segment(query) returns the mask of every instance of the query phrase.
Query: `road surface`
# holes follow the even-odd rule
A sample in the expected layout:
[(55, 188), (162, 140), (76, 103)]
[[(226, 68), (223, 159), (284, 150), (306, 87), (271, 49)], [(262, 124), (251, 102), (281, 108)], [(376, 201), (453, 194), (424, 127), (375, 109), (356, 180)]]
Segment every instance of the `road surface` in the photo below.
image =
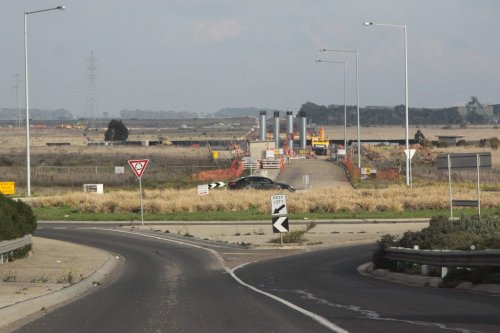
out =
[(53, 311), (21, 328), (20, 332), (288, 332), (498, 332), (500, 327), (500, 303), (497, 297), (453, 290), (406, 286), (359, 275), (355, 269), (359, 264), (369, 261), (373, 246), (344, 247), (312, 252), (251, 264), (232, 270), (225, 268), (218, 256), (239, 255), (246, 250), (229, 245), (196, 240), (176, 235), (141, 231), (107, 230), (84, 228), (53, 229), (45, 226), (36, 235), (80, 243), (104, 249), (125, 257), (125, 265), (114, 283), (105, 283), (88, 296)]
[(306, 189), (303, 180), (304, 175), (309, 175), (309, 184), (308, 188), (335, 187), (333, 188), (344, 187), (351, 187), (344, 170), (334, 162), (324, 159), (317, 158), (319, 159), (291, 159), (282, 172), (277, 177), (276, 181), (289, 184), (299, 190)]

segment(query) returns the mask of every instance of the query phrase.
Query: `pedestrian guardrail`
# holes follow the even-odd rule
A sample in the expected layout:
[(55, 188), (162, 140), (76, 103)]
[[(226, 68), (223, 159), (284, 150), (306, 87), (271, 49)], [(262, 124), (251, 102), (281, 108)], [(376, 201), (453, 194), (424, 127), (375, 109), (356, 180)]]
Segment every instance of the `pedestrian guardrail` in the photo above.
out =
[(261, 161), (262, 167), (262, 169), (280, 169), (281, 165), (281, 164), (280, 160), (270, 159), (266, 159)]
[(424, 265), (447, 267), (468, 267), (491, 266), (496, 266), (500, 267), (500, 250), (472, 250), (468, 251), (450, 250), (423, 250), (403, 248), (396, 248), (392, 247), (385, 250), (385, 259), (394, 260), (400, 262), (406, 262)]
[(11, 240), (4, 241), (0, 241), (0, 264), (4, 264), (3, 263), (8, 261), (9, 255), (14, 250), (22, 248), (32, 243), (32, 236), (30, 235), (26, 235), (23, 237)]

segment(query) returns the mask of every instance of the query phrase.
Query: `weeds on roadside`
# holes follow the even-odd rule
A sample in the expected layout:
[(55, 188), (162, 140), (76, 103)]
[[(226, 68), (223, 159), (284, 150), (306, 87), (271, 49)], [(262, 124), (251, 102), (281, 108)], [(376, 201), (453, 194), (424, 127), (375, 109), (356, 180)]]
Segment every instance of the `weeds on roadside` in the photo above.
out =
[(16, 282), (16, 276), (10, 275), (8, 275), (3, 278), (3, 282)]
[[(292, 243), (296, 243), (301, 244), (308, 240), (303, 235), (307, 232), (304, 230), (295, 230), (297, 231), (293, 231), (286, 233), (283, 237), (283, 243), (288, 244)], [(274, 238), (269, 241), (271, 243), (280, 243), (281, 241), (281, 237), (279, 238)]]
[(32, 283), (46, 283), (50, 280), (47, 277), (43, 276), (35, 278), (34, 278), (29, 282)]
[(65, 274), (60, 276), (56, 279), (56, 283), (61, 284), (66, 284), (66, 283), (71, 285), (75, 283), (74, 278), (75, 280), (74, 273), (71, 271), (70, 271)]

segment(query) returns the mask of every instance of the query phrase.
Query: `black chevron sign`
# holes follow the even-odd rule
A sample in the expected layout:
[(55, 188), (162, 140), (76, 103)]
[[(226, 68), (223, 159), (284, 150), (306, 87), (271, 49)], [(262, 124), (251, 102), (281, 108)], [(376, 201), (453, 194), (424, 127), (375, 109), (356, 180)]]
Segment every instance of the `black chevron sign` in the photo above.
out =
[(218, 182), (214, 183), (208, 184), (209, 189), (216, 188), (220, 188), (225, 186), (226, 184), (223, 182)]
[(272, 219), (273, 233), (281, 233), (288, 232), (289, 230), (288, 217), (286, 216), (282, 216), (280, 217), (273, 217)]

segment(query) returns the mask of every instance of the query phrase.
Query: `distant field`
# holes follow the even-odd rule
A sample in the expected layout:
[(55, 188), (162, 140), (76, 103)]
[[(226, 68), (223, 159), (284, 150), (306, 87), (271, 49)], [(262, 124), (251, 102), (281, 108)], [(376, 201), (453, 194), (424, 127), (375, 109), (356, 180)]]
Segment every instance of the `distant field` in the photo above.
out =
[[(225, 163), (232, 155), (227, 151), (221, 151), (219, 161), (212, 161), (210, 153), (206, 147), (197, 148), (187, 147), (160, 146), (144, 147), (117, 146), (113, 147), (99, 146), (86, 146), (87, 141), (99, 141), (104, 139), (104, 130), (60, 129), (53, 128), (30, 130), (31, 163), (33, 175), (32, 180), (36, 193), (46, 192), (44, 188), (56, 189), (66, 187), (80, 187), (84, 183), (103, 183), (116, 188), (135, 186), (135, 179), (128, 169), (127, 159), (148, 158), (154, 161), (147, 170), (152, 187), (187, 185), (194, 174), (205, 169), (226, 167)], [(206, 127), (207, 124), (191, 126), (186, 119), (186, 126), (167, 128), (130, 128), (129, 140), (157, 140), (162, 137), (168, 140), (211, 140), (238, 139), (246, 136), (254, 124), (253, 120), (228, 128)], [(0, 131), (0, 181), (15, 181), (21, 193), (25, 180), (25, 129), (2, 127)], [(483, 138), (500, 137), (500, 130), (486, 126), (473, 126), (463, 129), (456, 126), (451, 129), (444, 129), (438, 125), (419, 128), (429, 140), (436, 140), (438, 135), (448, 135), (463, 136), (466, 141), (477, 141)], [(361, 136), (363, 140), (385, 140), (404, 139), (404, 126), (393, 126), (391, 127), (361, 127)], [(500, 169), (500, 152), (488, 148), (470, 147), (431, 148), (432, 155), (443, 151), (452, 153), (488, 151), (492, 153), (493, 166), (496, 170)], [(425, 166), (420, 166), (415, 158), (413, 174), (433, 180), (434, 170)], [(331, 139), (343, 139), (343, 126), (325, 127), (327, 137)], [(357, 127), (349, 127), (346, 132), (349, 139), (355, 140), (357, 136)], [(114, 166), (126, 166), (126, 176), (114, 174)], [(499, 182), (495, 169), (485, 180), (491, 182)], [(69, 143), (69, 146), (47, 146), (47, 143)], [(410, 127), (409, 135), (412, 139), (417, 128)], [(388, 150), (386, 154), (389, 159), (394, 158)]]
[[(409, 126), (409, 138), (412, 139), (419, 128), (428, 140), (437, 140), (437, 136), (464, 136), (464, 140), (478, 141), (483, 138), (500, 137), (500, 129), (496, 128), (492, 125), (477, 126), (469, 126), (463, 129), (458, 126), (454, 126), (450, 129), (443, 129), (443, 126), (422, 126), (418, 128), (414, 126)], [(405, 129), (403, 125), (402, 126), (360, 127), (360, 136), (362, 140), (386, 140), (405, 139)], [(343, 126), (325, 126), (325, 134), (331, 139), (343, 139), (344, 135), (344, 130)], [(350, 140), (357, 140), (357, 127), (347, 127), (347, 138)]]
[[(81, 189), (83, 183), (103, 183), (106, 187), (125, 188), (137, 186), (137, 181), (126, 161), (133, 159), (149, 159), (150, 163), (147, 170), (147, 177), (145, 185), (152, 187), (181, 187), (192, 181), (194, 175), (200, 171), (208, 170), (216, 168), (225, 168), (231, 155), (228, 151), (220, 152), (218, 161), (212, 160), (210, 151), (204, 146), (198, 148), (163, 145), (146, 147), (136, 146), (86, 146), (87, 137), (91, 140), (103, 140), (103, 131), (93, 131), (84, 136), (84, 130), (32, 129), (30, 134), (31, 182), (34, 195), (49, 193), (55, 193), (73, 188)], [(24, 192), (26, 177), (25, 172), (26, 154), (25, 131), (17, 129), (0, 128), (0, 181), (15, 181), (18, 194)], [(144, 130), (144, 134), (140, 132), (130, 136), (130, 140), (158, 140), (158, 134), (154, 134), (156, 130), (148, 131)], [(124, 174), (115, 174), (115, 166), (125, 166)], [(53, 142), (71, 143), (67, 146), (46, 146)]]

